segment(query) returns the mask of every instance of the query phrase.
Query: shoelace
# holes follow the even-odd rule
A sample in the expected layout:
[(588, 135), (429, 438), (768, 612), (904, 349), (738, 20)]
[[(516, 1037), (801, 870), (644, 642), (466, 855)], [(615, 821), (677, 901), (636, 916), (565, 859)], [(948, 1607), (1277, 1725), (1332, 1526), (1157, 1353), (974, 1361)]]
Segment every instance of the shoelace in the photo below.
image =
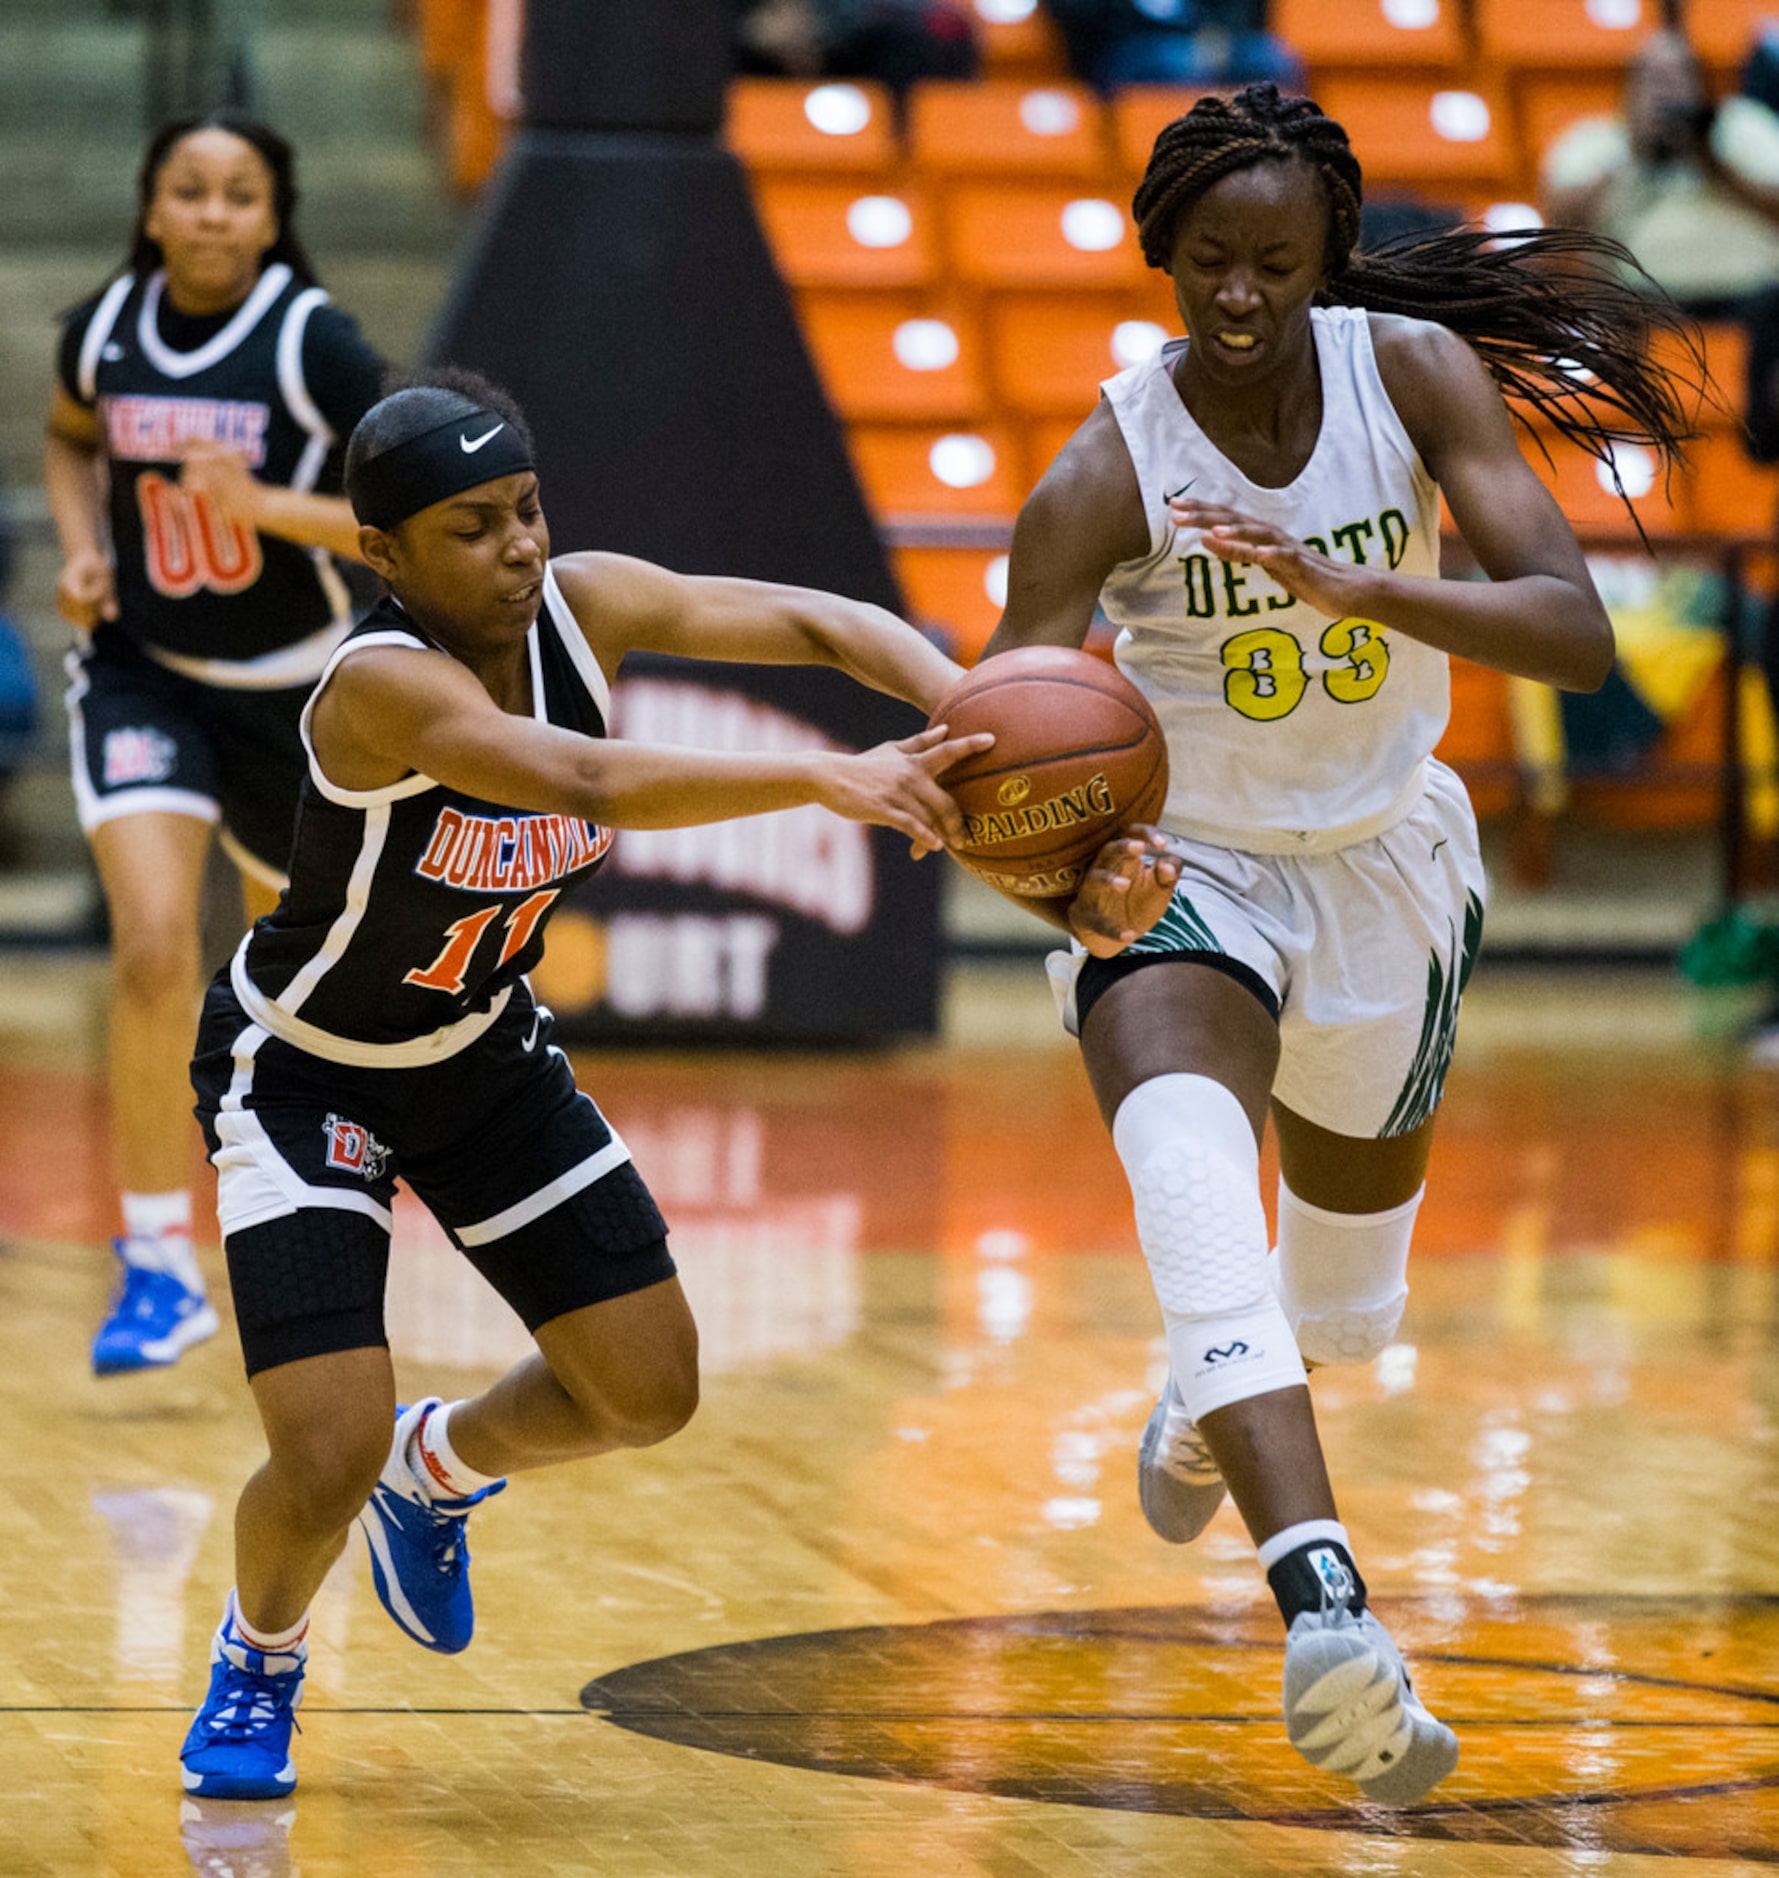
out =
[(1164, 1426), (1163, 1467), (1169, 1472), (1198, 1484), (1205, 1484), (1212, 1479), (1220, 1478), (1220, 1471), (1196, 1425), (1184, 1416), (1170, 1413)]
[(285, 1715), (301, 1733), (300, 1725), (290, 1708), (292, 1694), (266, 1686), (274, 1680), (245, 1669), (231, 1668), (223, 1686), (224, 1699), (216, 1713), (206, 1724), (213, 1735), (235, 1742), (245, 1742), (254, 1739)]
[[(424, 1529), (433, 1565), (444, 1576), (454, 1575), (469, 1559), (466, 1534), (467, 1511), (456, 1513), (443, 1510), (429, 1499), (407, 1501), (425, 1523)], [(399, 1505), (406, 1497), (385, 1489)]]

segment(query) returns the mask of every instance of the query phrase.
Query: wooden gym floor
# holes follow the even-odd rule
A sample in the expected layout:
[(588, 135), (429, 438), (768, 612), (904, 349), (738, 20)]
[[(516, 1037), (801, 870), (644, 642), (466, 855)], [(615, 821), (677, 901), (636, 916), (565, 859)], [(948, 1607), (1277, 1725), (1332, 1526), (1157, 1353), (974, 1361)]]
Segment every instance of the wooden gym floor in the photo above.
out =
[[(522, 1480), (475, 1518), (478, 1638), (453, 1660), (408, 1645), (378, 1609), (356, 1541), (318, 1602), (296, 1796), (277, 1806), (182, 1805), (175, 1761), (227, 1583), (232, 1499), (260, 1449), (230, 1330), (165, 1373), (95, 1381), (85, 1354), (110, 1284), (99, 968), (9, 958), (0, 977), (0, 1395), (7, 1431), (0, 1607), (0, 1874), (82, 1874), (551, 1874), (1059, 1878), (1061, 1874), (1523, 1878), (1752, 1873), (1779, 1865), (1779, 1081), (1698, 1032), (1701, 1006), (1661, 978), (1478, 976), (1423, 1213), (1404, 1339), (1371, 1369), (1316, 1378), (1325, 1441), (1374, 1598), (1464, 1744), (1461, 1769), (1426, 1805), (1392, 1815), (1302, 1766), (1281, 1737), (1278, 1623), (1233, 1513), (1178, 1552), (1150, 1536), (1135, 1505), (1134, 1449), (1164, 1363), (1121, 1179), (1035, 969), (965, 982), (942, 1045), (861, 1057), (587, 1056), (580, 1065), (662, 1199), (705, 1342), (706, 1400), (691, 1429), (661, 1449)], [(404, 1217), (389, 1323), (404, 1390), (473, 1391), (524, 1347), (515, 1325), (421, 1220)]]

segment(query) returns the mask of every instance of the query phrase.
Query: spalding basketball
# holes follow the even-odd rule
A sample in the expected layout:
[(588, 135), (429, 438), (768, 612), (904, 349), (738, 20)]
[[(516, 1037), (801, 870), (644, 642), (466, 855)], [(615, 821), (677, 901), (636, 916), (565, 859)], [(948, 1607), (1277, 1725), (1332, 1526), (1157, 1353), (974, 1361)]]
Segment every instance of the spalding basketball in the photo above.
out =
[(991, 730), (995, 746), (961, 761), (940, 779), (963, 813), (968, 841), (951, 851), (963, 866), (1005, 891), (1038, 899), (1074, 894), (1098, 849), (1132, 823), (1150, 821), (1161, 813), (1168, 787), (1167, 753), (1163, 732), (1145, 696), (1110, 664), (1084, 651), (1036, 645), (985, 659), (938, 702), (930, 722), (946, 724), (952, 736)]

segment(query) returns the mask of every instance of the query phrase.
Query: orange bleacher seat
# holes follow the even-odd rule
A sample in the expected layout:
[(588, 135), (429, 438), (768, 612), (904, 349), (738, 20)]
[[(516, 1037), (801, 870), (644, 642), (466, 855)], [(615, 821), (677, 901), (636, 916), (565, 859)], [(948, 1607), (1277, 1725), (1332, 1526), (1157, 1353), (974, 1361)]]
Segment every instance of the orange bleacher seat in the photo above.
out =
[(1451, 710), (1447, 728), (1435, 753), (1462, 776), (1477, 815), (1486, 817), (1512, 807), (1521, 796), (1507, 675), (1456, 656), (1450, 659)]
[(863, 80), (817, 84), (775, 79), (738, 78), (729, 82), (725, 135), (728, 146), (751, 170), (885, 176), (901, 161), (889, 92), (880, 85)]
[(1006, 556), (1003, 550), (939, 547), (904, 547), (893, 550), (893, 564), (915, 622), (946, 631), (954, 655), (965, 664), (973, 663), (990, 637), (1004, 609)]
[(1294, 49), (1318, 77), (1326, 70), (1439, 66), (1455, 69), (1463, 62), (1466, 50), (1459, 15), (1459, 0), (1275, 0), (1271, 16), (1272, 29)]
[(1614, 73), (1525, 73), (1516, 80), (1514, 88), (1526, 183), (1535, 185), (1547, 155), (1557, 139), (1577, 123), (1590, 118), (1619, 116), (1624, 82)]
[(1318, 103), (1347, 129), (1370, 186), (1389, 183), (1438, 189), (1493, 187), (1517, 175), (1520, 168), (1503, 99), (1496, 87), (1479, 82), (1449, 87), (1427, 78), (1341, 76), (1320, 84)]
[(1645, 38), (1662, 23), (1659, 0), (1511, 0), (1477, 0), (1477, 31), (1480, 52), (1510, 66), (1524, 68), (1587, 67), (1607, 72), (1621, 71)]
[(1069, 69), (1065, 49), (1058, 28), (1036, 0), (975, 0), (974, 12), (984, 71), (991, 78), (1016, 78), (1028, 80), (1069, 79)]
[(982, 372), (980, 341), (973, 321), (958, 309), (933, 310), (927, 302), (910, 295), (805, 294), (799, 304), (803, 330), (834, 409), (847, 420), (912, 423), (974, 423), (987, 415), (988, 397)]
[(1754, 46), (1764, 23), (1779, 19), (1779, 9), (1774, 0), (1690, 0), (1685, 12), (1687, 34), (1704, 63), (1725, 73), (1739, 68)]
[(1693, 527), (1701, 532), (1767, 537), (1773, 533), (1779, 510), (1779, 466), (1755, 464), (1747, 455), (1741, 436), (1732, 431), (1719, 431), (1695, 440), (1688, 448), (1690, 470), (1675, 482), (1678, 490), (1684, 485), (1684, 503)]
[(1025, 481), (1028, 489), (1036, 484), (1091, 412), (1083, 411), (1078, 416), (1032, 419), (1025, 424), (1023, 434)]
[(753, 180), (755, 205), (784, 279), (799, 288), (911, 288), (932, 285), (939, 267), (936, 217), (924, 191), (903, 184), (890, 188), (829, 179), (756, 175)]
[(1093, 92), (1072, 83), (1033, 86), (1017, 81), (986, 80), (973, 83), (931, 80), (911, 88), (908, 111), (908, 152), (916, 171), (933, 178), (1008, 176), (1093, 181), (1109, 167), (1103, 108)]
[(849, 449), (863, 489), (876, 515), (986, 515), (1012, 517), (1023, 496), (1021, 459), (1010, 437), (991, 426), (950, 431), (938, 426), (881, 426), (854, 424), (848, 431)]
[(1150, 353), (1175, 328), (1134, 311), (1128, 295), (1009, 295), (992, 303), (986, 315), (992, 378), (1001, 402), (1020, 415), (1085, 418), (1097, 404), (1099, 383)]
[[(1637, 527), (1615, 490), (1606, 469), (1579, 446), (1559, 434), (1539, 432), (1551, 458), (1548, 463), (1535, 442), (1528, 441), (1524, 452), (1532, 469), (1552, 491), (1572, 526), (1580, 533), (1637, 539)], [(1652, 537), (1665, 533), (1686, 532), (1691, 526), (1687, 487), (1679, 475), (1668, 485), (1656, 452), (1642, 445), (1618, 445), (1615, 452), (1621, 478), (1644, 530)]]
[(1165, 126), (1186, 113), (1211, 87), (1132, 85), (1117, 92), (1110, 105), (1112, 134), (1117, 165), (1126, 180), (1127, 191), (1145, 173), (1157, 137)]
[(957, 185), (948, 192), (944, 207), (945, 244), (953, 280), (976, 287), (1002, 289), (1143, 288), (1147, 274), (1125, 206), (1090, 187), (1078, 190), (1054, 184), (982, 183)]

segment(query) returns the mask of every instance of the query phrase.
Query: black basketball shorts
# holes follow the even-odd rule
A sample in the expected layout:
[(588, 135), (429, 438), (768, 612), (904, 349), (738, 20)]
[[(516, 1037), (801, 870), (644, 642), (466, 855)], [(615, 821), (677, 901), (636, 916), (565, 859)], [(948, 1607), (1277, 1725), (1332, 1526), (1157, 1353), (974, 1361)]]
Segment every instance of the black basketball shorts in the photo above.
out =
[(325, 1061), (273, 1037), (242, 1010), (224, 971), (207, 993), (192, 1070), (197, 1112), (218, 1176), (218, 1208), (248, 1375), (306, 1357), (387, 1344), (382, 1313), (395, 1181), (403, 1179), (531, 1332), (557, 1316), (659, 1283), (675, 1274), (661, 1215), (619, 1138), (550, 1043), (551, 1017), (518, 987), (497, 1023), (454, 1057), (419, 1068), (368, 1069)]
[(223, 844), (242, 871), (274, 888), (285, 880), (299, 788), (307, 765), (298, 722), (312, 685), (275, 689), (237, 689), (202, 683), (155, 663), (118, 629), (101, 629), (88, 646), (69, 654), (66, 662), (73, 784), (81, 827), (87, 832), (116, 817), (154, 811), (184, 814), (222, 825)]

